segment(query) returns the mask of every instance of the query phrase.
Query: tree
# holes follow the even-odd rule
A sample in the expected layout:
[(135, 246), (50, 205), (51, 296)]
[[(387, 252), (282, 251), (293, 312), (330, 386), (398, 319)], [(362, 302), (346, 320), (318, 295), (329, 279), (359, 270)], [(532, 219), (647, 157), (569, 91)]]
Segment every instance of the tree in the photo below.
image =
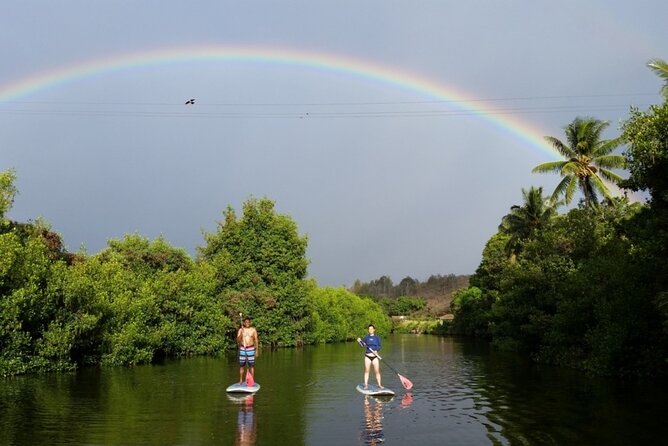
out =
[(0, 173), (0, 222), (2, 222), (6, 213), (10, 210), (13, 204), (15, 195), (17, 194), (17, 190), (14, 184), (16, 177), (15, 172), (11, 169), (10, 169)]
[(304, 332), (308, 324), (307, 315), (307, 293), (306, 278), (308, 263), (306, 256), (307, 237), (299, 235), (296, 223), (288, 216), (276, 213), (273, 201), (266, 198), (258, 199), (251, 198), (243, 204), (243, 216), (239, 219), (233, 209), (228, 207), (216, 233), (205, 234), (206, 245), (199, 248), (200, 259), (212, 265), (216, 272), (218, 298), (228, 311), (228, 315), (234, 317), (241, 311), (245, 314), (250, 314), (261, 334), (261, 341), (274, 345), (287, 346), (301, 343)]
[(451, 305), (451, 309), (455, 317), (453, 323), (453, 329), (454, 333), (470, 336), (484, 336), (488, 335), (489, 311), (494, 299), (485, 296), (480, 288), (473, 286), (461, 289), (455, 292)]
[(507, 246), (510, 236), (499, 231), (488, 240), (483, 250), (481, 261), (475, 273), (470, 278), (469, 284), (484, 290), (491, 291), (498, 290), (501, 285), (501, 278), (503, 273), (510, 263), (505, 248)]
[(381, 276), (378, 280), (372, 281), (370, 285), (374, 291), (374, 294), (378, 296), (389, 297), (391, 296), (394, 286), (393, 282), (389, 276)]
[(668, 269), (665, 260), (668, 255), (668, 99), (661, 106), (651, 106), (648, 111), (642, 112), (636, 109), (631, 109), (631, 117), (621, 126), (629, 147), (625, 154), (628, 160), (630, 176), (622, 185), (633, 190), (647, 190), (651, 197), (649, 209), (640, 216), (637, 227), (642, 229), (635, 253), (640, 257), (640, 262), (644, 265), (647, 276), (645, 281), (640, 283), (649, 288), (648, 294), (652, 296), (658, 310), (664, 317), (664, 330), (668, 335)]
[(549, 203), (547, 199), (543, 197), (542, 191), (542, 187), (532, 187), (527, 191), (522, 189), (524, 204), (521, 206), (515, 205), (511, 207), (511, 212), (503, 217), (499, 230), (504, 233), (510, 235), (506, 248), (509, 256), (517, 255), (520, 251), (522, 242), (534, 236), (535, 233), (545, 227), (556, 213), (555, 206)]
[(414, 279), (408, 276), (402, 279), (398, 285), (400, 291), (400, 295), (405, 296), (409, 296), (413, 295), (416, 289), (418, 282)]
[(566, 160), (543, 163), (534, 168), (533, 172), (541, 173), (558, 172), (563, 178), (554, 191), (551, 198), (555, 203), (562, 194), (566, 204), (570, 203), (577, 187), (583, 193), (585, 204), (589, 206), (598, 206), (598, 192), (610, 203), (612, 203), (612, 195), (603, 180), (616, 184), (620, 182), (623, 178), (608, 169), (625, 167), (625, 159), (623, 155), (611, 154), (613, 150), (622, 144), (623, 140), (619, 138), (608, 140), (601, 139), (602, 132), (609, 126), (608, 122), (589, 117), (578, 117), (564, 128), (566, 137), (565, 143), (555, 137), (549, 136), (544, 137)]
[(628, 163), (630, 175), (626, 181), (622, 182), (622, 186), (636, 191), (641, 190), (649, 191), (653, 207), (668, 209), (668, 100), (661, 106), (651, 106), (647, 112), (642, 112), (636, 108), (632, 108), (630, 118), (621, 125), (624, 135), (628, 142), (628, 149), (625, 153)]
[(192, 266), (192, 261), (184, 249), (173, 247), (161, 236), (152, 241), (145, 237), (135, 233), (136, 234), (127, 234), (120, 240), (108, 240), (108, 247), (98, 254), (103, 261), (108, 261), (112, 258), (117, 257), (119, 261), (126, 268), (138, 273), (150, 275), (162, 270), (169, 271), (175, 271), (180, 269), (189, 270)]

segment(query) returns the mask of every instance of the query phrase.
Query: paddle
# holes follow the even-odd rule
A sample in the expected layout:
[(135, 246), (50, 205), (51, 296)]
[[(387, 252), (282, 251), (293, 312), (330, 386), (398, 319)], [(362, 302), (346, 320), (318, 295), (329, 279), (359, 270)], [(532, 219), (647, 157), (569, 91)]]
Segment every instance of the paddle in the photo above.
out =
[(255, 384), (252, 373), (251, 373), (249, 369), (247, 369), (246, 372), (246, 383), (247, 387), (253, 387)]
[[(402, 384), (405, 389), (409, 390), (413, 387), (413, 383), (407, 378), (398, 373), (392, 366), (385, 361), (385, 364), (393, 371), (397, 374)], [(375, 351), (369, 347), (363, 342), (365, 341), (360, 340), (359, 342), (361, 346), (369, 349), (379, 360), (383, 360), (383, 358)]]

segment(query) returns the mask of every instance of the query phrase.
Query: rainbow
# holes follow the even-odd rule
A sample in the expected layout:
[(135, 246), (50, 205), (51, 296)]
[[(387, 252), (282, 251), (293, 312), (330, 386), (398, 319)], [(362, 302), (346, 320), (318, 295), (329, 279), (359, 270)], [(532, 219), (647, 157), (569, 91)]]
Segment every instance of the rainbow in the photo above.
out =
[(382, 83), (395, 88), (400, 88), (443, 101), (451, 102), (463, 111), (468, 112), (509, 134), (531, 147), (554, 159), (558, 158), (558, 154), (543, 138), (544, 133), (519, 119), (506, 115), (493, 115), (483, 111), (492, 108), (482, 101), (474, 100), (464, 92), (417, 74), (401, 70), (394, 67), (338, 55), (310, 52), (291, 49), (250, 46), (232, 46), (208, 45), (193, 47), (182, 47), (152, 50), (96, 59), (39, 73), (5, 85), (0, 85), (0, 104), (79, 80), (101, 74), (117, 72), (136, 67), (173, 63), (182, 63), (200, 61), (209, 61), (239, 63), (266, 63), (304, 67), (315, 70), (323, 70), (361, 78), (370, 82)]

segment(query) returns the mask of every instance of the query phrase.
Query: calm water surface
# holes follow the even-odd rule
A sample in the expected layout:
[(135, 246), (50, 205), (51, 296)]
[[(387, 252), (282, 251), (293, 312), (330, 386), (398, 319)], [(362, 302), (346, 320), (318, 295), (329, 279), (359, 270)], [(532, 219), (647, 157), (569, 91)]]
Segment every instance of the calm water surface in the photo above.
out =
[(607, 445), (664, 444), (668, 386), (655, 382), (634, 383), (588, 378), (570, 371), (532, 365), (517, 356), (490, 352), (485, 347), (457, 339), (426, 336), (401, 335), (384, 339), (383, 359), (415, 384), (411, 391), (404, 390), (396, 374), (386, 366), (382, 368), (384, 384), (397, 392), (396, 397), (380, 399), (360, 395), (354, 388), (362, 379), (362, 349), (354, 343), (260, 352), (255, 379), (263, 386), (256, 395), (237, 399), (225, 394), (225, 388), (239, 377), (234, 354), (217, 358), (197, 358), (129, 369), (83, 370), (71, 375), (28, 376), (0, 380), (0, 444), (15, 445), (235, 445), (463, 445)]

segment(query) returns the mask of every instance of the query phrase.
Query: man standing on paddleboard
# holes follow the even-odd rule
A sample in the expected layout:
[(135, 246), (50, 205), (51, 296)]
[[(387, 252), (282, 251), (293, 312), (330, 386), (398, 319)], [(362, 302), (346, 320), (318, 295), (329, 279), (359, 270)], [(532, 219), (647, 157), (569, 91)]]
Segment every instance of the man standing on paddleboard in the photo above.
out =
[(381, 349), (381, 340), (375, 333), (375, 326), (371, 323), (368, 327), (368, 334), (362, 339), (358, 338), (357, 342), (366, 347), (365, 354), (364, 388), (367, 389), (371, 363), (372, 365), (373, 363), (376, 380), (379, 388), (383, 388), (381, 382), (380, 365), (380, 361), (376, 353)]
[(254, 369), (255, 359), (259, 352), (259, 344), (257, 332), (255, 328), (251, 326), (251, 321), (249, 317), (245, 317), (242, 326), (238, 331), (237, 336), (237, 343), (239, 344), (240, 384), (244, 382), (244, 371), (248, 366), (248, 370), (246, 372), (248, 378), (249, 372), (251, 377), (254, 377)]

